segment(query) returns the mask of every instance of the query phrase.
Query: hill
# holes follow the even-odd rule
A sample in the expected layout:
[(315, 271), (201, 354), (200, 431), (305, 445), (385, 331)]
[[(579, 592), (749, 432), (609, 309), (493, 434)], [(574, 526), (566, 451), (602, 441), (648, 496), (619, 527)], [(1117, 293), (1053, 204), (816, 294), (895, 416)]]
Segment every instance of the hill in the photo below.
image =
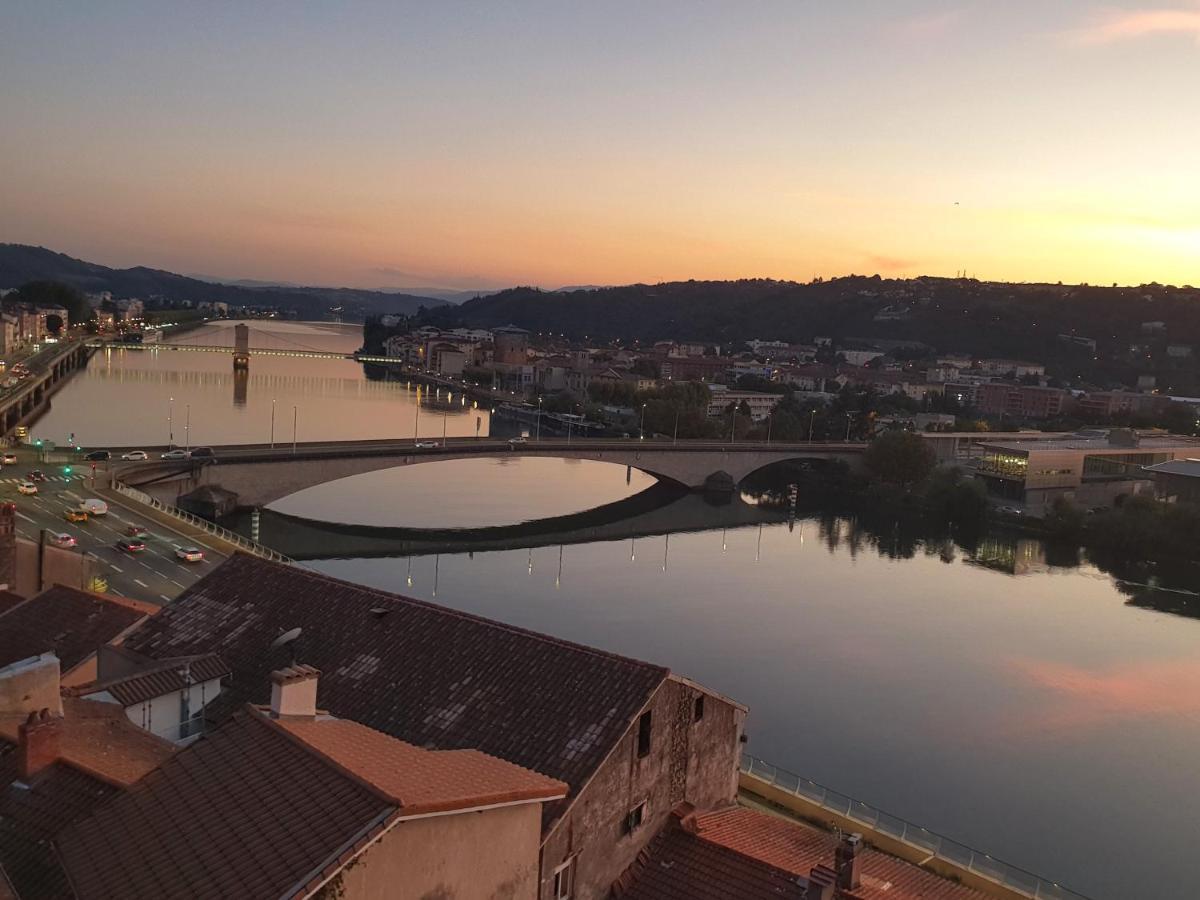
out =
[(16, 244), (0, 244), (0, 288), (11, 288), (35, 280), (61, 281), (88, 293), (110, 291), (116, 298), (137, 297), (147, 301), (158, 299), (169, 302), (188, 301), (194, 303), (204, 301), (224, 302), (237, 307), (276, 307), (306, 319), (322, 319), (339, 306), (344, 319), (362, 319), (369, 315), (392, 313), (411, 315), (422, 307), (431, 308), (447, 305), (444, 300), (407, 294), (340, 288), (223, 284), (141, 266), (125, 269), (114, 269), (39, 247)]
[[(921, 342), (941, 352), (1033, 360), (1051, 365), (1063, 379), (1091, 378), (1099, 382), (1133, 383), (1139, 374), (1169, 375), (1158, 386), (1179, 391), (1200, 389), (1195, 370), (1200, 348), (1200, 290), (1151, 284), (1137, 287), (1005, 283), (943, 278), (890, 279), (854, 276), (805, 284), (764, 279), (716, 282), (689, 281), (560, 292), (515, 288), (428, 313), (433, 323), (488, 328), (511, 323), (536, 332), (548, 332), (594, 343), (682, 339), (734, 344), (757, 338), (809, 343), (818, 336), (832, 337), (843, 346), (875, 340)], [(1177, 345), (1194, 346), (1191, 357)]]

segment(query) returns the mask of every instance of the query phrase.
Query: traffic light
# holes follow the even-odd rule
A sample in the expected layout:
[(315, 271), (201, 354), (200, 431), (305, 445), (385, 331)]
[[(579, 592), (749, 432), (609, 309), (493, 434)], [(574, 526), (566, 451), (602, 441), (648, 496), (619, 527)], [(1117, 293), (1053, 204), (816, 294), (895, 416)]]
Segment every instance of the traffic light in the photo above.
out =
[(72, 466), (63, 466), (63, 474), (66, 476), (70, 476), (72, 472)]

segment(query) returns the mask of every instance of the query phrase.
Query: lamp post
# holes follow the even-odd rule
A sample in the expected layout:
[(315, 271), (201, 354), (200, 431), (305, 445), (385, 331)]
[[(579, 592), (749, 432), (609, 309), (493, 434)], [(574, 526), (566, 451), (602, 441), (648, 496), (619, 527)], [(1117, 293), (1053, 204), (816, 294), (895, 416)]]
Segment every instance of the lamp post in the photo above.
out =
[(766, 444), (770, 445), (772, 426), (773, 428), (773, 413), (768, 413), (768, 428), (766, 438)]
[(447, 433), (448, 409), (443, 409), (443, 439), (442, 443), (444, 447), (446, 445)]
[(543, 403), (544, 397), (538, 397), (538, 409), (535, 441), (540, 441), (540, 429), (542, 414)]
[(190, 404), (187, 404), (185, 408), (185, 452), (190, 452)]
[(850, 436), (851, 427), (855, 413), (847, 411), (847, 425), (845, 439), (846, 442), (849, 442)]
[(676, 409), (675, 420), (674, 424), (673, 437), (673, 445), (677, 444), (678, 432), (679, 416), (680, 414), (679, 409)]
[(641, 408), (641, 416), (639, 430), (639, 440), (644, 440), (645, 436), (644, 429), (644, 421), (646, 408), (647, 404), (644, 402)]
[(418, 384), (415, 395), (414, 437), (414, 446), (419, 439), (419, 413), (421, 394), (420, 385)]
[(816, 411), (815, 407), (810, 413), (810, 424), (808, 432), (808, 442), (811, 443), (813, 439), (813, 430)]
[(272, 450), (274, 447), (275, 413), (276, 405), (276, 399), (272, 399), (271, 406), (270, 437), (270, 446)]
[(173, 447), (173, 396), (169, 400), (168, 419), (169, 439), (168, 448)]
[(292, 449), (294, 454), (296, 453), (297, 437), (298, 407), (299, 406), (294, 406), (293, 427), (293, 445)]

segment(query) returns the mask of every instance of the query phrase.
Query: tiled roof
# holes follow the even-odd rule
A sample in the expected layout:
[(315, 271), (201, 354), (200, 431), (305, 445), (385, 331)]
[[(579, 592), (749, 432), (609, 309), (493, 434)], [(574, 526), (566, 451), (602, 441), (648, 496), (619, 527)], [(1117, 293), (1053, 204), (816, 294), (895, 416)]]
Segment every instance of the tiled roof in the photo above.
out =
[(196, 656), (173, 658), (154, 661), (144, 670), (72, 688), (71, 692), (79, 696), (87, 696), (106, 690), (121, 704), (126, 707), (158, 697), (177, 692), (189, 686), (224, 677), (230, 673), (230, 667), (214, 653)]
[[(174, 749), (171, 743), (155, 736), (133, 724), (118, 705), (64, 696), (59, 738), (59, 761), (100, 780), (118, 787), (127, 786), (137, 781), (171, 755)], [(24, 715), (0, 715), (0, 741), (13, 745), (17, 743), (19, 725), (26, 720)]]
[[(293, 649), (299, 659), (321, 669), (318, 703), (338, 718), (351, 719), (417, 746), (440, 749), (476, 749), (567, 783), (576, 793), (598, 767), (667, 676), (669, 670), (420, 601), (358, 586), (295, 567), (237, 554), (185, 592), (177, 601), (128, 637), (126, 647), (157, 657), (218, 652), (234, 669), (219, 699), (209, 706), (218, 717), (236, 703), (267, 701), (269, 671), (287, 663)], [(304, 630), (290, 650), (270, 648), (274, 637), (296, 626)], [(546, 804), (547, 822), (557, 816), (562, 804)]]
[(63, 764), (55, 764), (41, 771), (26, 784), (18, 779), (15, 747), (0, 743), (0, 864), (21, 900), (65, 900), (72, 897), (67, 881), (57, 861), (51, 842), (60, 829), (84, 815), (116, 793), (120, 789)]
[(42, 652), (53, 651), (60, 659), (63, 671), (67, 672), (96, 652), (99, 646), (113, 640), (146, 616), (145, 612), (124, 602), (60, 585), (56, 585), (0, 614), (0, 667)]
[(620, 900), (787, 900), (804, 898), (808, 880), (753, 859), (684, 830), (673, 816), (664, 828), (643, 850), (634, 864), (614, 886), (613, 895)]
[(352, 721), (322, 716), (313, 719), (281, 718), (272, 722), (300, 740), (324, 757), (375, 787), (394, 801), (404, 814), (435, 812), (525, 801), (558, 799), (566, 795), (567, 788), (565, 784), (475, 750), (428, 751), (390, 737)]
[[(720, 810), (697, 814), (691, 824), (700, 840), (725, 848), (757, 862), (807, 878), (813, 867), (818, 865), (833, 866), (839, 841), (835, 835), (792, 821), (740, 807), (730, 807)], [(840, 895), (849, 900), (984, 900), (984, 894), (936, 875), (898, 858), (867, 847), (862, 852), (861, 887)]]
[(165, 897), (214, 898), (286, 896), (320, 874), (344, 863), (343, 853), (358, 838), (377, 833), (396, 810), (390, 800), (366, 784), (344, 774), (254, 711), (245, 711), (232, 717), (222, 728), (180, 752), (125, 793), (63, 830), (57, 841), (57, 850), (79, 900), (153, 900)]

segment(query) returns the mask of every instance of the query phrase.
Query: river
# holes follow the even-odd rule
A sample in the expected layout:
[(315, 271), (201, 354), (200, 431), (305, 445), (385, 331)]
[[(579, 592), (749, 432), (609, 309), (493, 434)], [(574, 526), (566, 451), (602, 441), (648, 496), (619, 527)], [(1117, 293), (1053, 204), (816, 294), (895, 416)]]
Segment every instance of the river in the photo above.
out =
[[(1132, 594), (1088, 562), (1063, 565), (1036, 540), (996, 532), (970, 546), (867, 529), (849, 518), (803, 515), (791, 524), (781, 518), (725, 529), (693, 523), (674, 533), (555, 544), (552, 537), (498, 550), (327, 558), (304, 563), (331, 575), (392, 590), (670, 666), (749, 706), (750, 753), (1097, 898), (1192, 898), (1200, 878), (1200, 860), (1194, 852), (1200, 790), (1200, 620)], [(300, 410), (300, 439), (413, 436), (415, 392), (403, 382), (372, 382), (353, 361), (254, 357), (244, 402), (236, 401), (230, 362), (224, 355), (163, 351), (116, 351), (101, 355), (59, 394), (35, 433), (58, 439), (74, 429), (86, 443), (165, 443), (169, 397), (177, 430), (182, 405), (191, 404), (192, 442), (265, 441), (272, 399), (277, 404), (276, 438), (291, 438), (291, 407)], [(519, 458), (504, 463), (479, 460), (436, 463), (362, 476), (302, 492), (277, 504), (280, 512), (332, 521), (406, 528), (463, 529), (563, 515), (636, 494), (649, 480), (609, 464)], [(309, 342), (343, 329), (288, 324), (286, 340)], [(477, 411), (445, 415), (447, 434), (472, 434)], [(422, 434), (441, 434), (442, 409), (421, 409)], [(709, 522), (729, 521), (730, 510), (713, 507)]]

